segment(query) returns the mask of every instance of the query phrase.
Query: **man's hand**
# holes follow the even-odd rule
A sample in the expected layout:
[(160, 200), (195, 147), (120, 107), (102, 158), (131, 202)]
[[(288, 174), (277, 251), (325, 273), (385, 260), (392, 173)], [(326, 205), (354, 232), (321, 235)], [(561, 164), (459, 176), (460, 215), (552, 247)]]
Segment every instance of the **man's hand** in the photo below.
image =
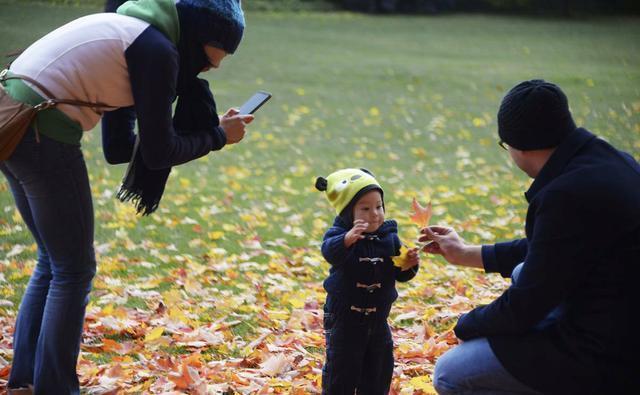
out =
[(235, 144), (242, 140), (245, 134), (245, 126), (253, 121), (253, 115), (240, 115), (237, 109), (231, 107), (220, 119), (220, 127), (224, 130), (228, 144)]
[(479, 268), (483, 268), (481, 252), (481, 246), (473, 245), (467, 245), (454, 229), (448, 227), (434, 226), (429, 226), (421, 230), (422, 236), (418, 237), (420, 242), (433, 241), (422, 248), (427, 253), (442, 255), (450, 264)]
[(351, 247), (354, 244), (359, 240), (365, 238), (362, 234), (367, 228), (369, 224), (362, 219), (358, 219), (354, 221), (353, 227), (345, 234), (344, 243), (347, 248)]

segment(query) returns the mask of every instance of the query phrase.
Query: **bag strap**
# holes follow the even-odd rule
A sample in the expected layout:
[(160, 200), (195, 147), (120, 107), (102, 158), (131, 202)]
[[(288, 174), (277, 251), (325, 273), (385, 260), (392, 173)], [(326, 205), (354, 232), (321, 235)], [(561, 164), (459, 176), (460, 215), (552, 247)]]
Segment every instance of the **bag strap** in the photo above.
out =
[[(4, 56), (8, 58), (14, 58), (20, 55), (25, 49), (23, 48), (21, 49), (16, 49), (5, 54)], [(10, 60), (5, 67), (5, 69), (9, 69), (11, 65), (13, 62), (13, 60)]]
[(107, 108), (114, 109), (119, 108), (99, 102), (89, 102), (67, 99), (58, 99), (45, 87), (34, 79), (25, 75), (15, 74), (8, 75), (8, 70), (6, 69), (0, 73), (0, 81), (5, 81), (11, 79), (19, 79), (24, 80), (34, 85), (44, 93), (48, 97), (47, 102), (49, 108), (58, 104), (64, 104), (96, 108)]

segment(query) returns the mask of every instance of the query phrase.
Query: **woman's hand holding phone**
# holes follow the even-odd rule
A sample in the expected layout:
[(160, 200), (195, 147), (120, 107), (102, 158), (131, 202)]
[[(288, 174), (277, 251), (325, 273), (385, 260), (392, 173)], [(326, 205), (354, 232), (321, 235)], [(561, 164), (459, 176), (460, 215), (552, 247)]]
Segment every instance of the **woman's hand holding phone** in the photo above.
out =
[(253, 121), (254, 117), (253, 115), (241, 115), (237, 109), (231, 107), (220, 119), (220, 126), (225, 132), (227, 140), (227, 144), (235, 144), (242, 140), (246, 131), (245, 126)]
[(223, 129), (227, 137), (227, 144), (233, 144), (241, 141), (245, 133), (245, 126), (253, 121), (254, 118), (252, 114), (271, 98), (271, 94), (263, 91), (258, 91), (238, 109), (234, 108), (229, 109), (220, 119), (220, 125)]

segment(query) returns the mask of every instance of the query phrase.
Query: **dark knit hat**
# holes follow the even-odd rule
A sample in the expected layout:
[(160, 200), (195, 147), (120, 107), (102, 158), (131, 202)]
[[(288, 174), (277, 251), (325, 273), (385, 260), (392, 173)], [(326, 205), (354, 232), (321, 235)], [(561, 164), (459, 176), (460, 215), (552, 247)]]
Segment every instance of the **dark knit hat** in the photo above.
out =
[(573, 120), (569, 109), (567, 97), (557, 85), (543, 80), (531, 80), (522, 82), (511, 89), (503, 99), (498, 112), (498, 132), (500, 139), (513, 148), (524, 151), (550, 148), (558, 146), (564, 139), (568, 135), (577, 128)]
[(187, 23), (191, 25), (186, 29), (181, 26), (183, 32), (186, 30), (194, 32), (194, 37), (200, 44), (204, 45), (208, 44), (221, 49), (230, 54), (234, 53), (239, 45), (243, 35), (245, 25), (245, 21), (243, 11), (241, 7), (241, 0), (179, 0), (176, 4), (181, 24)]

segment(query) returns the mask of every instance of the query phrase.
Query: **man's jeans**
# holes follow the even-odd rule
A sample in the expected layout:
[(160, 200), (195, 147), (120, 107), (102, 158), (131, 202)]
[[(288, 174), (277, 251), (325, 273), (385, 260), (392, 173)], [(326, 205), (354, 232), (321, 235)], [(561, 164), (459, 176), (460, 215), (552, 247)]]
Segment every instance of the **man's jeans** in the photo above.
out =
[(501, 364), (493, 352), (486, 338), (477, 338), (465, 342), (448, 351), (438, 359), (433, 376), (433, 381), (436, 391), (441, 395), (506, 395), (510, 394), (529, 395), (540, 395), (540, 393), (527, 387), (512, 376)]
[(0, 169), (7, 179), (19, 211), (37, 244), (38, 250), (38, 261), (24, 294), (17, 317), (13, 342), (14, 353), (9, 382), (9, 388), (26, 387), (31, 384), (36, 394), (79, 394), (79, 387), (76, 366), (79, 351), (86, 305), (96, 267), (93, 245), (93, 209), (87, 171), (83, 156), (79, 146), (61, 143), (40, 135), (40, 142), (36, 141), (34, 131), (30, 130), (9, 160), (0, 163)]
[[(477, 338), (465, 342), (448, 351), (438, 359), (433, 376), (434, 387), (440, 395), (501, 395), (514, 394), (531, 395), (540, 393), (522, 384), (505, 369), (494, 354), (486, 338)], [(562, 312), (562, 304), (550, 312), (536, 327), (540, 329), (554, 322)], [(523, 264), (523, 262), (515, 267), (512, 273), (512, 283), (516, 283)]]

